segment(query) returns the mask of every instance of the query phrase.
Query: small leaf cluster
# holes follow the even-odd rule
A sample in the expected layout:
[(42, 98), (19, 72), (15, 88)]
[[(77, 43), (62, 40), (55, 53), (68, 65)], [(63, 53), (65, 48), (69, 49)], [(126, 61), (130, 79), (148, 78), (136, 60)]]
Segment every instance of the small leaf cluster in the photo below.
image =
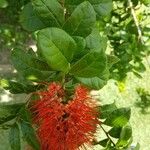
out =
[[(93, 141), (94, 145), (101, 145), (106, 150), (124, 150), (130, 148), (133, 138), (132, 135), (132, 128), (129, 123), (129, 121), (131, 114), (131, 109), (127, 107), (117, 108), (115, 102), (111, 104), (102, 105), (100, 109), (100, 116), (101, 124), (100, 126), (103, 131), (104, 131), (106, 138), (103, 139), (99, 141)], [(139, 150), (140, 147), (138, 143), (137, 146), (132, 149), (134, 150)]]
[(5, 104), (1, 103), (0, 106), (0, 125), (1, 129), (8, 130), (9, 130), (9, 142), (12, 150), (20, 150), (23, 148), (21, 143), (21, 138), (34, 148), (35, 150), (39, 150), (39, 143), (37, 139), (36, 134), (31, 124), (31, 116), (24, 103), (9, 104)]

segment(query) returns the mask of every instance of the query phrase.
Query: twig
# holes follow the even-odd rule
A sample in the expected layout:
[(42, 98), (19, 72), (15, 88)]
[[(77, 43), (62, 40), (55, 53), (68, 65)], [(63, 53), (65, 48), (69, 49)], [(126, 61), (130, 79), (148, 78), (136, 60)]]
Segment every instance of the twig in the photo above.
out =
[(133, 7), (133, 4), (131, 0), (128, 0), (129, 6), (130, 10), (131, 8), (131, 13), (136, 26), (138, 34), (138, 41), (139, 39), (142, 44), (143, 44), (142, 36), (142, 32), (140, 28), (139, 24), (135, 11)]
[(114, 147), (115, 145), (115, 144), (107, 132), (102, 126), (101, 124), (100, 126), (106, 135), (109, 140), (110, 140), (113, 145)]

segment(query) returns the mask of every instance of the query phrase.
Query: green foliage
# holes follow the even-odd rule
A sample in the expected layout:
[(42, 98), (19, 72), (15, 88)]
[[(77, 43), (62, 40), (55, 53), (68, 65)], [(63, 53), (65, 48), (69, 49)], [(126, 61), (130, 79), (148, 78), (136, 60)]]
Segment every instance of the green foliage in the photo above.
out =
[(44, 80), (48, 78), (50, 74), (50, 70), (47, 64), (41, 60), (34, 56), (27, 53), (20, 49), (14, 49), (11, 54), (11, 59), (13, 64), (19, 72), (20, 73), (26, 78), (32, 80)]
[(15, 118), (22, 105), (22, 104), (7, 105), (2, 103), (0, 105), (0, 125), (11, 120)]
[(36, 134), (31, 124), (31, 116), (29, 112), (26, 108), (27, 107), (23, 107), (21, 111), (20, 112), (20, 118), (21, 118), (19, 122), (19, 126), (20, 125), (23, 137), (23, 139), (27, 141), (28, 144), (32, 146), (35, 150), (40, 150), (40, 148), (39, 143), (36, 137)]
[(89, 34), (91, 33), (92, 29), (92, 28), (95, 24), (96, 20), (96, 14), (91, 4), (87, 1), (84, 2), (77, 6), (65, 23), (63, 27), (64, 31), (65, 30), (72, 35), (76, 35), (85, 37)]
[(30, 83), (23, 82), (22, 84), (21, 80), (19, 83), (19, 81), (7, 80), (2, 79), (1, 82), (0, 86), (1, 84), (1, 88), (2, 86), (5, 90), (9, 90), (10, 93), (15, 94), (23, 93), (27, 93), (27, 94), (38, 90), (44, 87), (42, 86), (44, 85), (34, 85)]
[(32, 0), (32, 3), (34, 8), (41, 19), (47, 26), (57, 27), (61, 27), (63, 25), (64, 21), (64, 10), (63, 8), (57, 0), (50, 0), (52, 1), (45, 0), (47, 1), (39, 0)]
[[(0, 15), (4, 13), (12, 19), (8, 20), (2, 19), (4, 24), (6, 22), (18, 27), (20, 31), (26, 30), (30, 33), (34, 33), (37, 46), (37, 50), (35, 53), (32, 49), (27, 50), (23, 43), (22, 46), (17, 40), (25, 41), (28, 34), (22, 40), (19, 34), (15, 40), (11, 41), (14, 33), (12, 27), (11, 31), (0, 28), (0, 33), (2, 33), (3, 43), (13, 43), (8, 45), (9, 48), (13, 46), (13, 50), (11, 52), (11, 60), (20, 78), (15, 80), (1, 80), (3, 87), (14, 94), (35, 92), (46, 87), (41, 85), (42, 82), (47, 82), (56, 81), (61, 82), (67, 91), (73, 91), (75, 85), (81, 83), (94, 90), (99, 90), (106, 84), (109, 78), (113, 78), (119, 81), (123, 81), (125, 79), (127, 72), (131, 71), (138, 76), (146, 69), (142, 62), (142, 57), (147, 56), (149, 52), (147, 49), (149, 25), (148, 27), (145, 17), (150, 13), (146, 8), (149, 3), (149, 0), (120, 1), (102, 0), (64, 0), (22, 0), (18, 2), (11, 0), (6, 1), (2, 0), (0, 3)], [(132, 129), (129, 123), (131, 112), (131, 108), (118, 108), (115, 103), (101, 106), (100, 111), (101, 128), (106, 135), (105, 139), (93, 144), (99, 144), (108, 150), (115, 150), (126, 149), (130, 147), (132, 140)], [(36, 150), (40, 149), (39, 146), (35, 131), (31, 124), (31, 117), (27, 108), (31, 99), (29, 99), (23, 104), (18, 104), (6, 105), (0, 104), (0, 124), (2, 128), (10, 128), (9, 140), (12, 149), (17, 150), (21, 149), (20, 139), (22, 134), (25, 141)], [(137, 6), (142, 6), (143, 13), (136, 13), (134, 8), (141, 9)], [(111, 129), (107, 131), (104, 126), (109, 126)], [(146, 95), (142, 93), (140, 93), (142, 98)], [(139, 144), (136, 145), (135, 150), (139, 148)], [(21, 22), (22, 28), (17, 24)], [(138, 24), (140, 20), (142, 23)], [(17, 30), (15, 30), (15, 36)]]
[(22, 26), (25, 30), (31, 31), (35, 31), (39, 29), (45, 28), (46, 27), (42, 21), (37, 15), (35, 11), (34, 9), (33, 11), (33, 7), (31, 3), (29, 3), (25, 5), (20, 15), (20, 22)]
[(20, 150), (21, 148), (20, 136), (20, 132), (19, 127), (17, 123), (15, 123), (10, 129), (9, 137), (10, 145), (12, 150)]
[[(125, 149), (129, 148), (132, 141), (132, 129), (130, 125), (129, 124), (130, 114), (131, 112), (130, 108), (116, 108), (118, 107), (114, 104), (116, 103), (111, 103), (113, 104), (108, 104), (101, 106), (100, 111), (100, 119), (104, 120), (105, 121), (101, 121), (101, 128), (104, 132), (106, 136), (106, 138), (98, 142), (93, 143), (96, 145), (98, 144), (105, 148), (107, 150), (118, 150)], [(106, 125), (111, 127), (112, 128), (108, 130), (107, 128), (105, 129), (106, 126), (103, 125)]]

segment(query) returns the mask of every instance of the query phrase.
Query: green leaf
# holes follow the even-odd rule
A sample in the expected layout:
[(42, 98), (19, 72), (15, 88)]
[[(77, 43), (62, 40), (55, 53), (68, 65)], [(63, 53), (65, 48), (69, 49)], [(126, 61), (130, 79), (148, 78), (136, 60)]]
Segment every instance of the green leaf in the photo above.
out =
[(79, 57), (84, 50), (86, 45), (86, 42), (84, 38), (79, 36), (73, 36), (73, 38), (75, 41), (77, 45), (77, 46), (74, 56), (77, 57), (78, 60), (78, 55)]
[(87, 1), (86, 1), (82, 3), (76, 8), (68, 19), (63, 27), (66, 31), (72, 35), (76, 35), (85, 37), (91, 33), (92, 29), (96, 22), (96, 15), (94, 10), (91, 4)]
[(31, 4), (32, 3), (27, 3), (29, 4), (26, 4), (21, 12), (20, 17), (20, 22), (22, 26), (25, 30), (31, 31), (35, 31), (46, 27), (46, 25), (44, 25), (44, 24), (37, 15)]
[[(38, 46), (41, 51), (42, 54), (51, 68), (55, 70), (66, 72), (68, 71), (69, 67), (69, 63), (73, 58), (73, 56), (75, 52), (76, 48), (76, 44), (74, 40), (64, 31), (60, 29), (56, 28), (49, 28), (41, 30), (38, 34)], [(62, 35), (64, 36), (59, 36)]]
[(100, 34), (99, 30), (95, 29), (93, 29), (92, 33), (88, 36), (86, 38), (86, 47), (92, 51), (105, 52), (107, 47), (107, 39), (104, 35), (103, 38)]
[(107, 64), (108, 68), (110, 68), (116, 63), (120, 60), (118, 57), (111, 55), (107, 55)]
[(108, 146), (107, 145), (110, 141), (108, 138), (103, 140), (102, 140), (99, 142), (97, 143), (104, 147)]
[[(88, 0), (92, 5), (94, 8), (98, 16), (105, 16), (109, 14), (110, 14), (110, 13), (112, 9), (112, 0)], [(65, 0), (66, 5), (71, 5), (72, 7), (76, 7), (76, 5), (78, 5), (84, 1), (85, 0)]]
[(28, 54), (22, 50), (18, 49), (14, 49), (11, 54), (11, 58), (12, 62), (15, 67), (19, 72), (20, 73), (25, 77), (32, 80), (43, 80), (47, 79), (50, 75), (50, 71), (49, 71), (50, 69), (46, 63), (42, 61), (37, 58), (32, 56), (33, 55)]
[(38, 15), (45, 24), (45, 25), (53, 27), (61, 27), (64, 22), (64, 10), (60, 3), (56, 0), (32, 0), (33, 7), (34, 7)]
[(122, 127), (127, 124), (130, 118), (131, 113), (131, 109), (129, 108), (121, 108), (114, 110), (111, 114), (110, 113), (108, 117), (103, 123), (110, 126), (121, 127)]
[(9, 139), (10, 145), (12, 150), (21, 150), (20, 135), (20, 131), (17, 123), (15, 123), (11, 128), (9, 134)]
[(34, 130), (30, 123), (25, 121), (21, 121), (20, 123), (21, 129), (23, 135), (23, 139), (25, 139), (29, 145), (30, 145), (36, 150), (40, 150), (39, 142), (38, 141)]
[(8, 2), (5, 0), (0, 0), (0, 8), (6, 8), (8, 6)]
[[(49, 45), (48, 44), (49, 48), (48, 46), (50, 52), (53, 51), (54, 51), (53, 48), (54, 46), (57, 50), (58, 48), (58, 51), (62, 53), (68, 61), (69, 63), (73, 58), (73, 56), (76, 51), (76, 43), (72, 37), (65, 32), (65, 31), (58, 28), (46, 28), (48, 29), (44, 29), (40, 31), (38, 35), (38, 39), (40, 43), (40, 45), (39, 45), (41, 49), (44, 48), (45, 45), (44, 44), (48, 43)], [(45, 42), (43, 41), (45, 38)], [(64, 36), (59, 36), (62, 35)]]
[(120, 127), (113, 127), (112, 129), (108, 131), (108, 134), (113, 137), (115, 138), (119, 138), (121, 133), (122, 128)]
[(83, 77), (87, 78), (92, 77), (99, 77), (103, 72), (106, 68), (106, 59), (105, 55), (97, 52), (91, 52), (87, 54), (74, 64), (71, 68), (70, 73), (78, 77)]
[(20, 112), (20, 119), (21, 117), (19, 124), (20, 122), (21, 130), (23, 135), (23, 139), (25, 139), (30, 146), (31, 146), (36, 150), (40, 150), (40, 147), (39, 142), (36, 135), (35, 131), (31, 124), (31, 115), (27, 108), (25, 107), (23, 107)]
[(97, 90), (101, 89), (104, 85), (106, 85), (109, 75), (109, 73), (107, 69), (102, 73), (104, 74), (99, 76), (101, 77), (84, 78), (78, 77), (76, 77), (77, 80), (88, 87), (92, 89)]
[(77, 77), (77, 80), (81, 82), (81, 83), (94, 90), (99, 90), (100, 89), (105, 85), (106, 85), (107, 82), (106, 81), (101, 79), (102, 78), (97, 77), (89, 78), (83, 78)]
[(111, 113), (115, 110), (117, 109), (117, 107), (115, 103), (115, 102), (111, 104), (107, 104), (100, 107), (100, 117), (101, 119), (108, 118)]
[(20, 109), (23, 105), (24, 104), (16, 104), (8, 105), (1, 103), (0, 106), (0, 125), (11, 120), (16, 117), (16, 116)]
[(112, 10), (112, 0), (89, 0), (93, 6), (95, 10), (96, 11), (98, 16), (105, 16), (109, 15)]
[(120, 137), (117, 143), (116, 144), (117, 147), (126, 147), (128, 144), (130, 138), (132, 138), (132, 130), (131, 126), (127, 125), (123, 127), (121, 133)]
[(1, 86), (5, 89), (8, 90), (9, 90), (10, 93), (16, 94), (23, 93), (27, 93), (27, 94), (38, 90), (39, 89), (40, 89), (44, 86), (42, 85), (35, 85), (27, 83), (25, 84), (26, 83), (16, 82), (18, 81), (4, 80), (4, 79), (0, 82), (4, 82), (2, 84), (5, 82), (5, 84)]

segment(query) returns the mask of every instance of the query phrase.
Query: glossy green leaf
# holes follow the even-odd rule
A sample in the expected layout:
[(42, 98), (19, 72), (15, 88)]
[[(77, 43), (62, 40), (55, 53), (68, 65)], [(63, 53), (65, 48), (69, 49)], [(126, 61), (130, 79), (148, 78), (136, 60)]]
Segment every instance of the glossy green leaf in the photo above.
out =
[(87, 78), (77, 77), (76, 78), (77, 80), (88, 87), (92, 89), (97, 90), (101, 89), (104, 85), (106, 85), (109, 75), (109, 73), (107, 69), (103, 72), (103, 74), (98, 77)]
[(35, 31), (46, 27), (42, 21), (37, 15), (31, 4), (32, 3), (29, 3), (25, 5), (20, 15), (20, 22), (22, 26), (25, 30), (31, 31)]
[(56, 27), (61, 27), (64, 22), (64, 10), (60, 3), (56, 0), (32, 0), (33, 7), (34, 7), (38, 15), (41, 19), (47, 26)]
[(103, 72), (106, 68), (106, 59), (105, 55), (97, 52), (91, 52), (87, 54), (74, 64), (71, 68), (70, 73), (78, 77), (83, 77), (87, 78), (92, 77), (99, 77)]
[(73, 12), (69, 18), (67, 20), (64, 26), (63, 27), (66, 31), (72, 35), (84, 36), (85, 37), (89, 34), (91, 33), (92, 29), (96, 22), (96, 15), (94, 10), (91, 4), (87, 1), (86, 1), (82, 3), (78, 6), (77, 7)]
[(2, 124), (13, 119), (14, 118), (15, 118), (20, 109), (23, 105), (24, 104), (16, 104), (8, 105), (1, 103), (0, 106), (0, 124)]
[(104, 124), (111, 126), (120, 127), (124, 127), (122, 126), (126, 125), (130, 118), (131, 113), (131, 109), (129, 108), (121, 108), (114, 110), (108, 117), (104, 122)]
[(43, 80), (47, 79), (50, 75), (50, 69), (46, 63), (42, 61), (35, 57), (34, 57), (20, 49), (14, 49), (11, 54), (11, 58), (12, 62), (15, 67), (19, 72), (20, 73), (25, 77), (32, 80)]
[[(76, 48), (76, 44), (74, 40), (64, 31), (60, 29), (56, 28), (49, 28), (41, 30), (38, 34), (38, 46), (41, 51), (42, 54), (49, 65), (49, 66), (55, 70), (66, 72), (68, 71), (69, 67), (69, 61), (71, 61), (75, 52)], [(62, 35), (64, 36), (59, 36)]]
[[(105, 16), (109, 14), (111, 12), (112, 8), (112, 0), (88, 0), (92, 5), (94, 8), (98, 16)], [(77, 4), (78, 5), (84, 1), (85, 0), (67, 0), (65, 1), (66, 5), (70, 5), (74, 8)]]
[(101, 119), (108, 118), (111, 113), (115, 110), (117, 109), (117, 107), (115, 103), (115, 102), (111, 104), (102, 105), (100, 108), (100, 117)]
[(11, 128), (9, 134), (9, 141), (11, 148), (11, 150), (21, 150), (20, 134), (20, 131), (17, 123), (15, 123)]
[(132, 130), (131, 126), (127, 125), (123, 127), (121, 132), (120, 137), (117, 143), (116, 144), (117, 147), (126, 147), (128, 144), (130, 138), (132, 138)]

